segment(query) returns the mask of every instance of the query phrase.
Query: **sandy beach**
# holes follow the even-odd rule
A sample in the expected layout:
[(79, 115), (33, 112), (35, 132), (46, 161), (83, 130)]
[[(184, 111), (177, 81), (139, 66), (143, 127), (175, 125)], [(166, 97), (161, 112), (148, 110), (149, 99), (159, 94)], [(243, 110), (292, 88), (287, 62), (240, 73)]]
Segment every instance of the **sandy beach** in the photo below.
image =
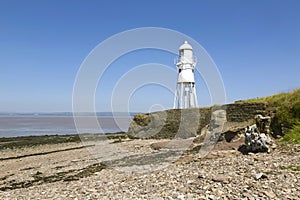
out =
[(135, 140), (118, 142), (117, 140), (105, 140), (101, 141), (75, 142), (68, 142), (56, 144), (48, 144), (12, 149), (1, 149), (0, 154), (1, 169), (0, 174), (0, 199), (140, 199), (300, 199), (300, 171), (299, 167), (300, 145), (285, 145), (279, 144), (278, 148), (269, 154), (263, 153), (244, 155), (235, 149), (221, 150), (216, 149), (203, 158), (196, 152), (183, 152), (176, 149), (155, 149), (151, 148), (154, 143), (169, 142), (165, 140)]

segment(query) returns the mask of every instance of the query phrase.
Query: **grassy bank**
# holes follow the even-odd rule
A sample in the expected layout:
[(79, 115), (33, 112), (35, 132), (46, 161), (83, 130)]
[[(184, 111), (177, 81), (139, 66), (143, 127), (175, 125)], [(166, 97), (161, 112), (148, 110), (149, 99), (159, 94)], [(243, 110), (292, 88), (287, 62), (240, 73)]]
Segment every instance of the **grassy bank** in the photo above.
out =
[(284, 137), (280, 140), (282, 141), (289, 142), (293, 142), (299, 144), (300, 144), (300, 89), (298, 89), (291, 92), (278, 94), (261, 98), (247, 100), (244, 102), (267, 102), (269, 107), (272, 108), (276, 108), (276, 114), (275, 118), (276, 122), (275, 126), (280, 127), (278, 126), (282, 127)]

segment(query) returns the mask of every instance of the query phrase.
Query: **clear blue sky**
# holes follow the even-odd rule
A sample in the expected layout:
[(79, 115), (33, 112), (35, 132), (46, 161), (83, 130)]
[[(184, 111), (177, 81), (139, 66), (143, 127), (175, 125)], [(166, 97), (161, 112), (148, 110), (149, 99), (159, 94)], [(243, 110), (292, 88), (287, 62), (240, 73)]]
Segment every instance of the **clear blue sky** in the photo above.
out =
[[(222, 76), (226, 90), (228, 102), (243, 99), (253, 98), (291, 90), (300, 87), (300, 0), (211, 0), (207, 1), (197, 0), (178, 1), (172, 0), (130, 1), (118, 0), (101, 1), (57, 0), (0, 0), (0, 111), (5, 112), (72, 111), (72, 92), (76, 74), (81, 64), (90, 51), (102, 41), (115, 34), (130, 29), (142, 27), (162, 27), (171, 29), (184, 33), (197, 41), (205, 48), (217, 65)], [(107, 75), (112, 80), (117, 79), (124, 72), (137, 64), (156, 62), (173, 66), (173, 60), (168, 61), (170, 56), (166, 53), (161, 53), (149, 50), (134, 56), (129, 55), (117, 61)], [(147, 111), (152, 104), (161, 104), (166, 108), (171, 108), (173, 104), (172, 94), (167, 92), (163, 96), (160, 88), (153, 86), (149, 86), (141, 89), (134, 94), (131, 107), (132, 111)], [(204, 83), (200, 80), (197, 86), (198, 98), (202, 105), (209, 105), (209, 99)], [(97, 111), (109, 111), (109, 97), (96, 94)], [(141, 59), (134, 64), (130, 61), (133, 57)]]

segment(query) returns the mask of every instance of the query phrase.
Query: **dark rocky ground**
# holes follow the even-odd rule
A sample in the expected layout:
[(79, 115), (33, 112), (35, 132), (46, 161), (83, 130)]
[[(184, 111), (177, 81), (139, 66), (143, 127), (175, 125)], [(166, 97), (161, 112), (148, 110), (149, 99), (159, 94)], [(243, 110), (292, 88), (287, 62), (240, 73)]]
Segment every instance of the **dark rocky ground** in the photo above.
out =
[(99, 140), (112, 139), (125, 138), (126, 134), (123, 132), (118, 132), (118, 133), (96, 134), (79, 134), (57, 135), (52, 135), (30, 136), (24, 136), (8, 138), (0, 138), (0, 150), (7, 149), (21, 148), (28, 147), (32, 147), (47, 144), (59, 144), (63, 143), (72, 142), (80, 143), (82, 140), (87, 141)]

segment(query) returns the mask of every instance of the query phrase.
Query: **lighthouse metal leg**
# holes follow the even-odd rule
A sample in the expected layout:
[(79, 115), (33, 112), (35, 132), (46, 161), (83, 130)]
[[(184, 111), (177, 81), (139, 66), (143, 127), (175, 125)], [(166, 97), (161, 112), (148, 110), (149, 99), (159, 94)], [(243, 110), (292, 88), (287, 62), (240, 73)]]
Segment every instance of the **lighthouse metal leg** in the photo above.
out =
[(180, 84), (180, 103), (179, 107), (180, 109), (184, 108), (184, 84)]
[(194, 83), (178, 83), (176, 87), (176, 92), (174, 100), (174, 108), (184, 109), (185, 108), (189, 108), (198, 107), (197, 99), (196, 95), (196, 91), (194, 85)]
[(195, 107), (198, 107), (198, 103), (197, 99), (196, 90), (194, 84), (193, 85), (193, 93), (194, 99)]
[(173, 109), (176, 109), (178, 106), (178, 85), (176, 85), (175, 95), (173, 105)]
[(184, 84), (184, 94), (183, 92), (184, 96), (184, 104), (183, 108), (188, 108), (188, 107), (189, 97), (188, 99), (189, 95), (188, 97), (188, 90), (187, 92), (188, 88), (188, 85)]

